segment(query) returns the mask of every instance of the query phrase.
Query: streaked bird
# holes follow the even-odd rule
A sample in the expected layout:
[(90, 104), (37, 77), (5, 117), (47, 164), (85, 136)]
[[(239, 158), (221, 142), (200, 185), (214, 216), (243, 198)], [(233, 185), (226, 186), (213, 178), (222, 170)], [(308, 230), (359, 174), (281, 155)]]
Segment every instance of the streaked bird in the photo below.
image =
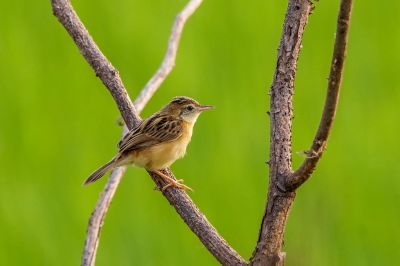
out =
[(185, 155), (186, 149), (191, 139), (194, 124), (202, 111), (214, 108), (208, 105), (202, 105), (190, 98), (181, 96), (182, 97), (176, 97), (159, 111), (143, 121), (138, 127), (128, 132), (118, 144), (119, 152), (107, 163), (98, 169), (89, 176), (83, 184), (86, 185), (96, 181), (109, 171), (116, 167), (132, 164), (134, 165), (156, 173), (165, 180), (168, 184), (162, 188), (163, 190), (171, 186), (183, 189), (187, 189), (192, 190), (187, 186), (182, 184), (182, 180), (175, 180), (159, 171), (166, 168)]

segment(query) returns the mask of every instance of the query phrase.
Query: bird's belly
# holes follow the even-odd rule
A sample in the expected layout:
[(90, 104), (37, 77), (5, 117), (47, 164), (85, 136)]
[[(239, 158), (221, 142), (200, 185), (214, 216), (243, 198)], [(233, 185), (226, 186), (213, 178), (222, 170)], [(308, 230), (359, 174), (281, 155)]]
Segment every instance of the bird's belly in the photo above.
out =
[(143, 167), (149, 170), (160, 170), (168, 167), (176, 160), (184, 156), (185, 155), (187, 143), (180, 141), (173, 141), (175, 142), (170, 142), (162, 144), (147, 148), (144, 150), (135, 152), (132, 159), (132, 163), (139, 167)]

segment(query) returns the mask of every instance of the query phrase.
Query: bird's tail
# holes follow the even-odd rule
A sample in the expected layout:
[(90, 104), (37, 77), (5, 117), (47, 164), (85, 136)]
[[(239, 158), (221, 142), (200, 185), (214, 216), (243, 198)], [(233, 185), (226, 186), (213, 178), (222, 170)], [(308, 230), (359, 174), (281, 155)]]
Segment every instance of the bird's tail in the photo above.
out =
[(90, 175), (85, 181), (83, 185), (87, 185), (96, 181), (99, 179), (109, 171), (113, 169), (114, 168), (117, 161), (116, 158), (113, 158), (113, 159), (104, 165), (102, 166)]

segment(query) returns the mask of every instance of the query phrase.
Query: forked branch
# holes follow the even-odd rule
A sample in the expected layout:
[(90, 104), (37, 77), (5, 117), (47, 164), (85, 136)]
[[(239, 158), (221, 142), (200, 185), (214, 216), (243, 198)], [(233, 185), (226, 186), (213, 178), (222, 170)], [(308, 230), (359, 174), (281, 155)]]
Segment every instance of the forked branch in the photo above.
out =
[(285, 254), (282, 250), (286, 222), (292, 204), (296, 195), (294, 190), (304, 183), (311, 174), (323, 152), (335, 114), (337, 104), (345, 54), (351, 10), (352, 0), (341, 0), (337, 26), (336, 38), (325, 106), (319, 129), (315, 137), (310, 154), (301, 167), (293, 174), (291, 169), (292, 143), (292, 97), (294, 93), (294, 84), (297, 61), (300, 50), (304, 29), (313, 6), (312, 2), (308, 0), (289, 0), (285, 21), (278, 53), (277, 65), (271, 91), (271, 102), (270, 107), (271, 121), (269, 186), (265, 211), (260, 229), (258, 242), (251, 259), (251, 265), (284, 265)]
[(327, 91), (323, 113), (320, 122), (319, 127), (310, 149), (307, 153), (307, 157), (302, 164), (288, 179), (285, 188), (288, 191), (293, 191), (303, 184), (311, 175), (323, 153), (326, 147), (327, 140), (329, 136), (335, 116), (338, 102), (344, 64), (347, 44), (352, 5), (352, 0), (342, 0), (337, 21), (337, 27), (333, 55), (331, 65)]
[[(137, 111), (132, 103), (117, 71), (101, 52), (82, 23), (68, 0), (52, 0), (53, 13), (68, 32), (75, 42), (81, 53), (92, 67), (97, 75), (112, 94), (129, 129), (136, 127), (141, 121), (138, 114), (161, 84), (173, 68), (180, 38), (184, 24), (202, 2), (202, 0), (191, 0), (183, 10), (176, 18), (171, 34), (166, 55), (160, 68), (148, 83), (135, 102)], [(162, 193), (173, 206), (185, 222), (217, 260), (226, 265), (244, 265), (245, 261), (240, 256), (218, 233), (199, 210), (186, 193), (178, 189), (171, 187)], [(88, 266), (94, 265), (102, 225), (109, 206), (121, 179), (125, 171), (125, 167), (120, 167), (113, 171), (100, 197), (89, 221), (86, 241), (81, 265)], [(166, 185), (162, 179), (154, 173), (150, 173), (155, 183), (161, 188)], [(174, 178), (169, 169), (165, 172)]]
[(295, 193), (281, 193), (279, 186), (291, 172), (292, 140), (292, 119), (293, 115), (292, 102), (298, 57), (300, 52), (303, 33), (313, 6), (311, 1), (307, 0), (289, 0), (278, 51), (275, 73), (270, 92), (270, 149), (269, 172), (269, 184), (267, 198), (267, 202), (260, 228), (258, 241), (251, 260), (251, 264), (256, 266), (273, 265), (283, 265), (285, 253), (281, 251), (284, 240), (284, 231), (290, 208), (295, 197)]

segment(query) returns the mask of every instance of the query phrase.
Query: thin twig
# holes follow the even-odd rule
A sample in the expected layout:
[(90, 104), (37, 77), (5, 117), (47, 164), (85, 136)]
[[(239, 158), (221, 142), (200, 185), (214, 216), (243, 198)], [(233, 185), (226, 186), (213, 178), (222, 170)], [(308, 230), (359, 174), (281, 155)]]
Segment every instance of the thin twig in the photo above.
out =
[[(92, 213), (90, 217), (87, 229), (86, 238), (83, 252), (81, 266), (91, 266), (95, 265), (97, 250), (100, 238), (100, 235), (106, 214), (118, 187), (123, 176), (127, 168), (126, 166), (124, 166), (113, 169), (103, 191), (100, 195), (95, 208)], [(124, 136), (129, 132), (125, 125), (122, 136)]]
[[(139, 116), (131, 102), (128, 95), (116, 70), (101, 52), (79, 19), (68, 0), (52, 0), (52, 5), (54, 14), (69, 33), (79, 48), (82, 54), (92, 67), (112, 94), (129, 129), (133, 128), (139, 124), (140, 120)], [(235, 250), (231, 248), (194, 204), (186, 193), (178, 189), (171, 187), (164, 191), (163, 194), (173, 206), (185, 222), (190, 228), (199, 238), (210, 252), (216, 257), (216, 259), (225, 265), (245, 265), (246, 263)], [(82, 265), (87, 266), (93, 266), (95, 261), (95, 257), (99, 239), (101, 227), (105, 216), (114, 194), (126, 168), (118, 168), (113, 171), (90, 219), (87, 234), (88, 234), (82, 259)], [(193, 13), (200, 4), (200, 0), (192, 0), (177, 17), (172, 32), (169, 45), (163, 64), (152, 79), (154, 81), (147, 84), (145, 90), (137, 101), (137, 110), (140, 112), (152, 95), (157, 89), (172, 69), (175, 61), (176, 51), (178, 44), (180, 37), (184, 23)], [(161, 178), (153, 173), (149, 173), (155, 182), (159, 187), (163, 187), (165, 184)], [(169, 169), (165, 169), (166, 173), (174, 178)]]
[(303, 184), (310, 176), (315, 168), (325, 149), (335, 116), (338, 102), (346, 52), (348, 37), (348, 33), (350, 21), (352, 5), (352, 0), (341, 0), (340, 9), (337, 21), (337, 26), (335, 42), (331, 65), (328, 85), (324, 109), (320, 122), (318, 130), (311, 145), (310, 152), (314, 156), (308, 156), (301, 165), (288, 179), (285, 185), (285, 189), (288, 191), (293, 191)]
[(123, 166), (114, 169), (111, 174), (103, 191), (100, 195), (95, 208), (91, 215), (88, 225), (84, 249), (81, 265), (86, 266), (91, 266), (95, 265), (96, 255), (99, 242), (100, 238), (101, 229), (107, 212), (113, 198), (120, 182), (125, 172), (127, 167)]
[(191, 0), (184, 8), (176, 17), (171, 31), (168, 43), (167, 50), (161, 65), (157, 71), (154, 75), (148, 82), (137, 97), (134, 104), (137, 109), (142, 109), (147, 104), (150, 99), (173, 69), (175, 65), (177, 50), (179, 46), (180, 40), (184, 26), (187, 20), (197, 9), (201, 4), (203, 0)]

